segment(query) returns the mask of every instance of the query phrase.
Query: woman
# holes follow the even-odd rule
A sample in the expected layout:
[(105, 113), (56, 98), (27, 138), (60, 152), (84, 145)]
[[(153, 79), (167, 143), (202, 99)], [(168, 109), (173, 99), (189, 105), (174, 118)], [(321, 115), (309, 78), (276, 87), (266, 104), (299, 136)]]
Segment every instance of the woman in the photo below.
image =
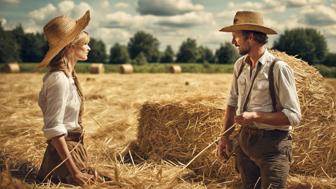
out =
[(44, 33), (48, 42), (49, 49), (39, 66), (42, 67), (49, 67), (49, 72), (44, 76), (42, 88), (39, 95), (39, 105), (43, 113), (44, 121), (43, 131), (48, 143), (48, 145), (38, 174), (37, 179), (43, 182), (49, 180), (53, 182), (60, 182), (77, 185), (83, 185), (95, 182), (99, 179), (95, 171), (89, 169), (86, 164), (87, 156), (86, 151), (83, 145), (83, 130), (81, 122), (81, 117), (83, 109), (83, 98), (81, 90), (74, 68), (75, 65), (78, 60), (82, 61), (87, 60), (88, 51), (91, 49), (88, 45), (89, 37), (87, 33), (82, 30), (88, 25), (90, 18), (90, 12), (88, 11), (77, 21), (65, 16), (60, 16), (55, 18), (48, 22), (44, 28)]

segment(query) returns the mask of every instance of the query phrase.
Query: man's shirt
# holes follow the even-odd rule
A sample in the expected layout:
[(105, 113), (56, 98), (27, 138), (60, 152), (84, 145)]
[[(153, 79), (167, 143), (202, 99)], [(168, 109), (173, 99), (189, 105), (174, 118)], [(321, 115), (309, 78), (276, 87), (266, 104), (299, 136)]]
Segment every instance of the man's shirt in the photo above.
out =
[[(265, 50), (264, 54), (260, 57), (256, 66), (253, 70), (248, 62), (248, 57), (246, 55), (240, 58), (235, 62), (234, 69), (234, 74), (229, 96), (228, 101), (228, 105), (237, 108), (237, 115), (238, 115), (244, 112), (272, 112), (273, 110), (272, 101), (269, 89), (269, 71), (271, 63), (273, 62), (275, 58), (272, 54)], [(298, 125), (301, 119), (301, 112), (295, 84), (295, 81), (292, 69), (284, 61), (278, 60), (274, 66), (273, 72), (274, 78), (274, 86), (276, 97), (276, 110), (284, 113), (287, 117), (291, 125), (277, 126), (254, 122), (253, 126), (260, 129), (272, 130), (276, 129), (290, 131), (294, 125)], [(262, 66), (256, 77), (249, 96), (247, 96), (258, 66)], [(238, 78), (238, 73), (242, 63), (246, 64)], [(246, 110), (243, 110), (245, 101), (247, 101)]]

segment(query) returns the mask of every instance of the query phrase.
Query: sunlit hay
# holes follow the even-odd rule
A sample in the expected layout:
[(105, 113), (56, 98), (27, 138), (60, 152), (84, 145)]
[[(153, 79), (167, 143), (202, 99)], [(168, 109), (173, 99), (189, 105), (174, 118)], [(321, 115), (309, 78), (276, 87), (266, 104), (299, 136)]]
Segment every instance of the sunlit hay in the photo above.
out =
[[(175, 102), (177, 103), (148, 103), (144, 104), (140, 112), (139, 119), (138, 139), (139, 149), (139, 153), (147, 154), (143, 157), (158, 161), (164, 159), (185, 165), (195, 156), (199, 153), (211, 143), (217, 139), (222, 131), (222, 127), (225, 111), (221, 109), (217, 109), (209, 106), (187, 102), (183, 103)], [(234, 170), (232, 166), (232, 162), (226, 164), (217, 158), (217, 154), (216, 145), (214, 144), (191, 163), (188, 167), (197, 173), (206, 177), (227, 178), (234, 174)]]
[(321, 178), (317, 177), (307, 176), (293, 175), (295, 176), (289, 176), (287, 182), (287, 188), (290, 189), (308, 189), (312, 188), (317, 189), (335, 189), (336, 187), (336, 179), (326, 178)]
[[(164, 104), (170, 104), (177, 101), (186, 101), (192, 104), (199, 104), (220, 109), (225, 107), (226, 102), (225, 98), (228, 92), (232, 75), (226, 74), (133, 74), (129, 75), (111, 74), (96, 75), (84, 74), (79, 74), (79, 79), (83, 88), (84, 96), (92, 99), (85, 101), (84, 126), (86, 131), (85, 142), (90, 157), (93, 164), (105, 171), (118, 176), (119, 180), (126, 184), (122, 188), (131, 188), (135, 185), (144, 186), (140, 183), (143, 181), (154, 188), (167, 188), (164, 186), (175, 186), (170, 188), (228, 188), (223, 184), (219, 187), (211, 187), (214, 185), (218, 186), (218, 182), (210, 183), (205, 182), (195, 183), (175, 173), (181, 172), (184, 174), (181, 167), (169, 166), (162, 166), (161, 162), (145, 161), (145, 166), (129, 163), (123, 164), (116, 160), (115, 155), (127, 148), (131, 141), (135, 139), (138, 126), (137, 118), (139, 110), (146, 101)], [(9, 164), (16, 164), (13, 169), (23, 164), (39, 169), (46, 146), (46, 142), (41, 129), (43, 125), (42, 113), (37, 104), (37, 96), (42, 84), (42, 74), (3, 74), (0, 78), (0, 148)], [(69, 188), (69, 186), (48, 184), (38, 185), (34, 188)], [(162, 168), (163, 174), (169, 174), (169, 179), (155, 180), (157, 171)], [(121, 188), (118, 186), (101, 187), (97, 184), (96, 188)], [(295, 136), (294, 141), (301, 137), (311, 135), (308, 133), (300, 136)], [(120, 174), (115, 174), (114, 169), (115, 165), (117, 165)], [(232, 183), (234, 179), (226, 180), (222, 183)], [(28, 169), (24, 173), (29, 175), (33, 172)], [(325, 158), (326, 154), (321, 151), (321, 158)], [(103, 98), (92, 98), (100, 94)], [(191, 82), (187, 87), (185, 81)], [(316, 167), (320, 164), (317, 160)]]
[(195, 188), (193, 189), (202, 188), (207, 188), (201, 183), (197, 183), (187, 182), (182, 179), (182, 175), (187, 174), (187, 170), (182, 170), (181, 167), (167, 162), (161, 162), (160, 165), (146, 162), (142, 164), (124, 164), (121, 162), (117, 162), (112, 164), (100, 164), (99, 169), (106, 174), (108, 174), (113, 180), (105, 183), (92, 186), (84, 187), (87, 188)]
[(9, 170), (4, 170), (6, 171), (0, 172), (0, 188), (5, 189), (29, 189), (33, 188), (33, 187), (20, 180), (13, 177), (12, 177), (8, 171)]
[(169, 67), (169, 72), (172, 73), (181, 73), (182, 71), (182, 70), (181, 66), (177, 65), (172, 65), (170, 66)]
[(123, 64), (121, 65), (120, 65), (119, 69), (119, 73), (124, 74), (129, 74), (133, 73), (133, 66), (130, 64)]
[(92, 63), (90, 66), (90, 73), (95, 74), (100, 74), (104, 73), (105, 69), (104, 71), (104, 65), (101, 63)]
[(296, 83), (302, 114), (302, 120), (299, 126), (294, 127), (294, 144), (293, 148), (294, 162), (291, 168), (291, 172), (306, 175), (326, 176), (336, 177), (336, 122), (335, 124), (336, 117), (335, 99), (336, 93), (324, 80), (324, 79), (316, 69), (305, 62), (292, 56), (276, 51), (271, 51), (275, 56), (281, 60), (287, 62), (294, 72)]
[(16, 73), (20, 72), (20, 67), (18, 63), (8, 63), (6, 64), (5, 64), (2, 71), (6, 72), (7, 73)]

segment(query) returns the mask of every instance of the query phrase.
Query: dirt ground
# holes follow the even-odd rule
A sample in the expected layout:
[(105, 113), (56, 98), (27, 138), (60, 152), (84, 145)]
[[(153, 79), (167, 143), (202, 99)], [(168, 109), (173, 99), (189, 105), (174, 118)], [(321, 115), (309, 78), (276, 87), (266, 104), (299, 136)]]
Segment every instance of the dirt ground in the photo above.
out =
[[(228, 180), (221, 183), (215, 183), (195, 182), (182, 179), (176, 173), (180, 168), (166, 162), (154, 165), (151, 161), (140, 165), (125, 164), (115, 159), (119, 153), (123, 151), (132, 140), (136, 139), (138, 112), (144, 102), (167, 101), (178, 101), (195, 97), (214, 97), (221, 100), (215, 104), (216, 107), (225, 109), (226, 99), (232, 76), (228, 74), (132, 74), (128, 75), (114, 74), (95, 75), (85, 74), (78, 74), (86, 98), (84, 120), (88, 153), (92, 157), (91, 162), (99, 167), (109, 167), (118, 179), (109, 185), (103, 187), (112, 188), (208, 188), (230, 187), (238, 180)], [(43, 125), (42, 114), (37, 104), (38, 94), (42, 84), (42, 74), (0, 74), (0, 81), (0, 169), (10, 170), (11, 174), (30, 183), (41, 162), (46, 145), (41, 129)], [(28, 187), (46, 188), (63, 187), (68, 186), (43, 185), (35, 185), (31, 183)], [(336, 88), (336, 79), (329, 79), (326, 81)], [(98, 189), (104, 186), (97, 186)]]

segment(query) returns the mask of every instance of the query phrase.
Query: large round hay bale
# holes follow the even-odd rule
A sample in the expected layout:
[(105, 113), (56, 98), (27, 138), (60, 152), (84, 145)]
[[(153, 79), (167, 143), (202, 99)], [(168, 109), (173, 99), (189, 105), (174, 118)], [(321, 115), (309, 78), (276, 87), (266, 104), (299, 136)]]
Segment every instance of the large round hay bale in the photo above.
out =
[[(219, 136), (221, 132), (221, 126), (223, 122), (225, 111), (223, 110), (200, 104), (184, 103), (147, 103), (142, 106), (139, 117), (138, 140), (138, 154), (142, 155), (146, 158), (159, 161), (163, 159), (186, 164), (195, 156), (205, 148)], [(225, 164), (217, 158), (216, 152), (216, 145), (213, 145), (204, 152), (187, 167), (191, 169), (200, 175), (216, 177), (222, 177), (234, 174), (234, 170), (231, 163)]]
[(181, 73), (182, 71), (182, 70), (181, 66), (177, 65), (172, 65), (170, 66), (169, 67), (169, 72), (172, 73)]
[(3, 70), (4, 72), (9, 73), (19, 73), (20, 71), (20, 67), (18, 63), (8, 63), (4, 65)]
[(120, 65), (119, 69), (119, 73), (124, 74), (128, 74), (133, 73), (133, 66), (130, 64), (123, 64), (121, 65)]
[(336, 125), (335, 92), (324, 80), (320, 73), (313, 67), (302, 60), (278, 51), (271, 51), (276, 57), (288, 63), (294, 72), (298, 94), (300, 101), (302, 116), (302, 120), (299, 126), (295, 127), (293, 132), (294, 140), (293, 150), (294, 162), (291, 168), (291, 171), (299, 174), (308, 175), (326, 176), (326, 174), (332, 177), (336, 177)]
[[(302, 120), (299, 126), (294, 127), (293, 134), (293, 152), (294, 162), (291, 167), (291, 173), (306, 175), (325, 177), (327, 175), (331, 177), (336, 177), (336, 134), (335, 91), (331, 89), (329, 85), (324, 82), (324, 79), (315, 68), (303, 61), (287, 54), (275, 51), (271, 51), (276, 57), (288, 63), (293, 70), (302, 113)], [(217, 99), (209, 98), (209, 106), (201, 105), (196, 101), (192, 103), (164, 102), (166, 103), (148, 103), (144, 104), (140, 112), (138, 134), (138, 143), (141, 153), (146, 155), (149, 159), (167, 159), (177, 162), (187, 163), (199, 152), (215, 140), (219, 136), (223, 126), (223, 120), (224, 110), (213, 108), (212, 104), (220, 103)], [(223, 165), (216, 157), (216, 147), (214, 145), (194, 161), (190, 166), (193, 170), (204, 175), (216, 176), (220, 178), (224, 176), (232, 175), (234, 171), (232, 164), (227, 164)]]
[(90, 73), (95, 74), (100, 74), (104, 73), (105, 69), (104, 71), (104, 64), (100, 63), (92, 63), (90, 66)]

